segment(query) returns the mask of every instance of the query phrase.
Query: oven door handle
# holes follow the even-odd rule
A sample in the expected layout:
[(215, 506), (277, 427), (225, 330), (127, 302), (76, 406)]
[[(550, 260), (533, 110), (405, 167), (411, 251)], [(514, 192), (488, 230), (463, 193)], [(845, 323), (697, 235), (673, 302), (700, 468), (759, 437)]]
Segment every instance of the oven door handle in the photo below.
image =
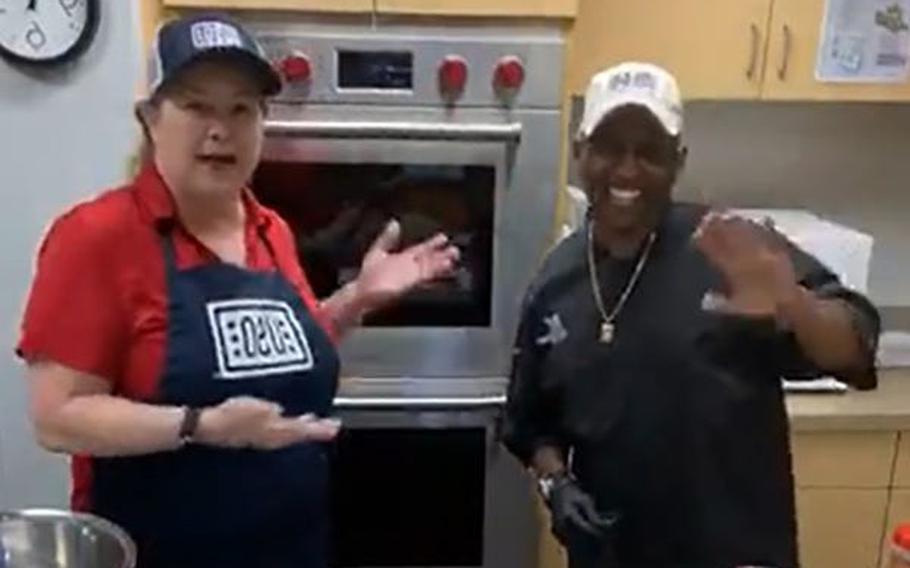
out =
[(504, 124), (482, 123), (444, 123), (349, 121), (300, 121), (268, 120), (264, 123), (266, 135), (311, 138), (361, 138), (372, 139), (474, 141), (486, 141), (518, 144), (522, 133), (522, 124), (516, 122)]
[(479, 397), (336, 397), (333, 404), (337, 408), (359, 408), (434, 409), (443, 408), (450, 409), (472, 409), (490, 407), (500, 407), (506, 404), (506, 395), (494, 395)]

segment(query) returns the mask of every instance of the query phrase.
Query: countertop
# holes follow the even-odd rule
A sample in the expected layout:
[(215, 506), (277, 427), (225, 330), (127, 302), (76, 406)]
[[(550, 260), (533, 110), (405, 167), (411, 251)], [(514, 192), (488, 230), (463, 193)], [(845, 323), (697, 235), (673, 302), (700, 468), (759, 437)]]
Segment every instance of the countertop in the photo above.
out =
[[(880, 369), (878, 389), (868, 391), (849, 390), (845, 393), (786, 394), (786, 402), (792, 431), (844, 430), (861, 431), (910, 430), (910, 368)], [(416, 380), (402, 378), (379, 380), (345, 379), (341, 381), (339, 395), (336, 401), (341, 407), (496, 407), (501, 405), (505, 397), (506, 378), (488, 379)]]
[(880, 369), (878, 389), (868, 391), (859, 391), (851, 390), (843, 394), (787, 394), (786, 400), (792, 431), (835, 430), (910, 430), (910, 368)]

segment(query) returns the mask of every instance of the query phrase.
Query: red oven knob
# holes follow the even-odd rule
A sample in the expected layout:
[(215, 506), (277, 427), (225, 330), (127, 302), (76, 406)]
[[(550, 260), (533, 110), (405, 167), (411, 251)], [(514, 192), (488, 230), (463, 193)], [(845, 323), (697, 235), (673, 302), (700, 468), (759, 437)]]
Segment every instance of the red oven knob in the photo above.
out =
[(312, 65), (309, 58), (305, 55), (298, 53), (286, 56), (279, 62), (279, 72), (287, 83), (297, 83), (308, 82), (312, 77)]
[(456, 98), (462, 94), (466, 85), (468, 76), (468, 66), (466, 61), (463, 57), (456, 55), (449, 55), (444, 58), (439, 67), (439, 87), (443, 96), (451, 100)]
[(516, 56), (507, 56), (500, 59), (496, 66), (494, 74), (494, 88), (500, 91), (514, 92), (521, 88), (525, 79), (525, 69), (522, 60)]

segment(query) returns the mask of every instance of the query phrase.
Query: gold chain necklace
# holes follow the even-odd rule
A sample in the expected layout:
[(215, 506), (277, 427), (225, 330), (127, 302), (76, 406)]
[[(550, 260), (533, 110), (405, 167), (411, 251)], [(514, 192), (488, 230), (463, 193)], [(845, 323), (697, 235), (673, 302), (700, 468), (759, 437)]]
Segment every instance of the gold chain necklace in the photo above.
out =
[(594, 252), (594, 225), (593, 220), (589, 220), (587, 234), (587, 261), (593, 297), (601, 318), (599, 342), (606, 344), (612, 343), (616, 331), (614, 320), (619, 314), (635, 287), (648, 260), (653, 245), (656, 239), (656, 232), (650, 232), (645, 247), (631, 276), (611, 313), (607, 314), (601, 293)]

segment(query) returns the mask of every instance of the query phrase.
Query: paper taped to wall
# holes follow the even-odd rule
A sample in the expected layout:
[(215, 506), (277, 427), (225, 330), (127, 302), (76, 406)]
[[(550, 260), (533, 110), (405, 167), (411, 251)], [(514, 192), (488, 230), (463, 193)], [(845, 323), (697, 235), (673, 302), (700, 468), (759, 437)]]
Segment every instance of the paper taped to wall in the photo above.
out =
[(827, 0), (820, 37), (816, 68), (816, 79), (823, 82), (875, 82), (886, 83), (906, 81), (910, 72), (910, 0)]

